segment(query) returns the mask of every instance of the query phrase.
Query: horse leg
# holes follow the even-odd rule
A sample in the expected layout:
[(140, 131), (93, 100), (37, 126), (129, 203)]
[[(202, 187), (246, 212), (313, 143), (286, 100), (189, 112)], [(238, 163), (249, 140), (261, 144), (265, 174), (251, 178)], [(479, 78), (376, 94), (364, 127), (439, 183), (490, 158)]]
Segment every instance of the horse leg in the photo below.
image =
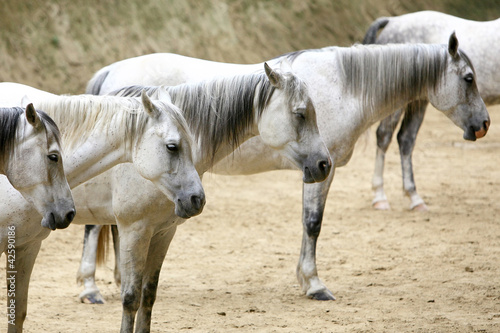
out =
[[(28, 292), (29, 284), (31, 275), (35, 261), (41, 246), (41, 241), (33, 241), (28, 244), (15, 248), (15, 261), (9, 261), (9, 255), (5, 256), (7, 260), (6, 265), (7, 295), (7, 303), (8, 333), (19, 333), (23, 331), (23, 324), (27, 314)], [(14, 306), (13, 312), (11, 310), (10, 305)]]
[(416, 187), (414, 179), (412, 163), (412, 154), (415, 144), (417, 135), (424, 118), (427, 102), (423, 101), (417, 101), (408, 105), (402, 123), (400, 130), (397, 136), (400, 152), (403, 180), (403, 188), (405, 195), (411, 199), (410, 210), (421, 211), (427, 211), (428, 209), (425, 203), (416, 191)]
[(389, 210), (390, 206), (383, 187), (383, 176), (386, 152), (391, 142), (393, 134), (401, 116), (402, 111), (400, 110), (382, 120), (379, 125), (376, 132), (377, 142), (377, 148), (374, 174), (372, 180), (372, 188), (374, 192), (374, 198), (371, 205), (376, 209), (381, 210)]
[(323, 215), (329, 189), (334, 176), (334, 170), (333, 168), (328, 178), (323, 182), (311, 184), (303, 184), (303, 234), (301, 250), (298, 264), (296, 272), (299, 283), (307, 296), (317, 300), (336, 300), (332, 293), (321, 281), (318, 276), (316, 264), (316, 244), (320, 233)]
[(118, 222), (118, 228), (120, 235), (120, 269), (122, 282), (121, 287), (122, 312), (121, 333), (133, 333), (134, 327), (135, 317), (141, 301), (141, 290), (144, 268), (145, 270), (148, 254), (148, 250), (153, 233), (152, 228), (148, 228), (148, 221), (137, 221), (134, 223), (122, 225)]
[(170, 244), (176, 232), (176, 226), (175, 226), (162, 233), (155, 235), (151, 241), (149, 249), (148, 257), (142, 281), (142, 293), (141, 304), (138, 311), (137, 317), (136, 332), (150, 332), (152, 311), (156, 296), (159, 278), (162, 265)]
[(115, 282), (119, 287), (121, 283), (121, 277), (119, 265), (120, 260), (119, 241), (119, 236), (118, 229), (116, 225), (112, 225), (111, 227), (113, 243), (114, 250), (115, 256), (115, 261), (114, 274)]
[(100, 231), (103, 226), (99, 225), (86, 225), (85, 230), (83, 248), (81, 261), (77, 275), (77, 282), (84, 285), (84, 290), (80, 293), (79, 298), (82, 303), (97, 304), (104, 304), (105, 302), (95, 282), (96, 262), (96, 257)]

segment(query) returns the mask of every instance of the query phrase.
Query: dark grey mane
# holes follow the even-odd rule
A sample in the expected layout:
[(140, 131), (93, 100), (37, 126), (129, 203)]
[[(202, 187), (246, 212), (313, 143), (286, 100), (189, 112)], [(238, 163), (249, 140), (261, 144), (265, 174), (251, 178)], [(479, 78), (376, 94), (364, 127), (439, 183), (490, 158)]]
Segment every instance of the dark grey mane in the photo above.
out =
[[(197, 83), (191, 83), (170, 87), (150, 87), (136, 86), (126, 87), (111, 93), (120, 96), (138, 96), (144, 88), (152, 98), (157, 98), (160, 90), (165, 89), (171, 95), (173, 103), (181, 109), (204, 155), (209, 156), (213, 159), (222, 144), (229, 144), (235, 149), (241, 144), (240, 139), (254, 124), (256, 116), (259, 117), (269, 102), (275, 90), (264, 73), (241, 75), (231, 77), (223, 77)], [(284, 87), (285, 91), (295, 91), (296, 87)], [(298, 86), (297, 80), (286, 80), (292, 82)]]
[[(16, 140), (18, 136), (18, 131), (23, 131), (24, 127), (20, 124), (22, 123), (26, 125), (26, 122), (21, 122), (25, 109), (20, 107), (12, 107), (8, 108), (0, 108), (0, 165), (4, 165), (6, 159), (10, 158), (13, 154), (16, 143)], [(56, 124), (45, 112), (36, 110), (41, 120), (42, 125), (45, 129), (46, 133), (49, 132), (53, 133), (58, 144), (60, 144), (60, 133)]]

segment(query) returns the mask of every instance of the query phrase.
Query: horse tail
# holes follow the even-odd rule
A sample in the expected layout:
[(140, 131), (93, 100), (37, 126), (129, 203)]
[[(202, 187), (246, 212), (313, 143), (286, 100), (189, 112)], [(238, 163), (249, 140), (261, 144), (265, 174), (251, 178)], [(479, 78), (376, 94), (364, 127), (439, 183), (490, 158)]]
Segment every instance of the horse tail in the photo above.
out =
[(106, 69), (107, 70), (101, 70), (96, 73), (88, 83), (85, 92), (86, 94), (99, 95), (102, 86), (110, 71)]
[(362, 44), (373, 44), (375, 43), (377, 38), (377, 34), (379, 30), (384, 28), (389, 22), (389, 18), (385, 17), (381, 17), (377, 19), (370, 25), (370, 26), (367, 31), (362, 42)]
[(101, 229), (99, 234), (97, 248), (96, 257), (96, 261), (97, 265), (101, 266), (102, 265), (106, 262), (108, 252), (109, 236), (110, 226), (108, 225), (103, 225)]

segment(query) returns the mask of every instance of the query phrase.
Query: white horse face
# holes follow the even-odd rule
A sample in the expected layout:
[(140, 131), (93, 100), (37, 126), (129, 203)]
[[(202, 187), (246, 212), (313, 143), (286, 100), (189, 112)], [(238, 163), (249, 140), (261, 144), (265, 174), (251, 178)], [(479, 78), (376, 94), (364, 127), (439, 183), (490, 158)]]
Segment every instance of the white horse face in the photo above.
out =
[(458, 50), (458, 41), (453, 33), (449, 39), (448, 54), (448, 65), (447, 70), (436, 89), (429, 89), (429, 99), (432, 105), (442, 112), (448, 117), (459, 127), (464, 130), (464, 139), (473, 141), (486, 135), (490, 124), (490, 118), (485, 105), (480, 96), (476, 83), (475, 73), (470, 62), (466, 57), (463, 52)]
[[(152, 125), (144, 134), (134, 150), (133, 163), (141, 176), (153, 182), (175, 205), (175, 214), (183, 218), (188, 218), (202, 213), (205, 202), (205, 195), (200, 178), (193, 164), (192, 149), (192, 139), (187, 125), (177, 109), (174, 105), (161, 102), (153, 102), (143, 93), (142, 97), (144, 106), (151, 117)], [(176, 119), (173, 115), (174, 111), (179, 115)], [(170, 108), (169, 113), (161, 109)]]
[(55, 135), (48, 126), (43, 126), (42, 121), (31, 103), (30, 103), (26, 108), (25, 117), (26, 123), (22, 132), (18, 131), (20, 144), (15, 149), (15, 158), (9, 160), (5, 173), (10, 182), (23, 196), (26, 200), (32, 204), (43, 217), (41, 225), (52, 230), (66, 228), (71, 222), (75, 215), (75, 207), (70, 189), (65, 176), (62, 159), (61, 148)]
[(258, 125), (260, 136), (265, 144), (278, 151), (290, 160), (303, 171), (303, 181), (307, 183), (319, 182), (324, 180), (328, 176), (332, 165), (329, 153), (319, 133), (317, 125), (315, 108), (309, 96), (305, 83), (290, 72), (282, 73), (272, 70), (265, 63), (265, 70), (271, 83), (276, 89), (269, 104), (262, 114)]

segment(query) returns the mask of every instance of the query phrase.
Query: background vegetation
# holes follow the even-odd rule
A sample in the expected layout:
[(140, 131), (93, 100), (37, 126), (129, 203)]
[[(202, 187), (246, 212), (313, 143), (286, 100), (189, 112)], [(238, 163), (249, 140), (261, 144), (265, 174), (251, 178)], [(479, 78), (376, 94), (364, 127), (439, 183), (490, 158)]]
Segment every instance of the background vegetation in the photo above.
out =
[(217, 61), (247, 63), (260, 62), (289, 51), (334, 45), (345, 46), (361, 41), (370, 23), (379, 16), (389, 16), (427, 9), (431, 9), (474, 20), (491, 20), (500, 16), (500, 0), (288, 0), (66, 0), (0, 0), (0, 81), (10, 81), (23, 83), (55, 93), (83, 93), (86, 84), (96, 70), (118, 60), (154, 52), (170, 52)]

